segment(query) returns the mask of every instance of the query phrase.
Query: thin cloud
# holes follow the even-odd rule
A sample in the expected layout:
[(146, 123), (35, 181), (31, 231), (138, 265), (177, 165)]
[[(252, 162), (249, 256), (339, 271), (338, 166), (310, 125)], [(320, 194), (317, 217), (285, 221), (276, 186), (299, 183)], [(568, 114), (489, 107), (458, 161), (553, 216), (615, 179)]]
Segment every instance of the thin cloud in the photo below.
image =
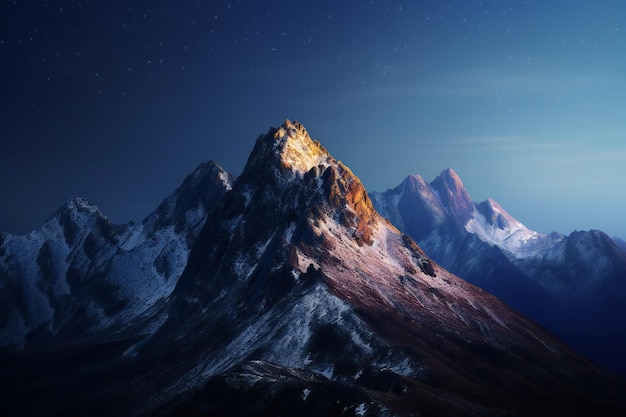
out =
[(615, 85), (616, 81), (611, 77), (599, 74), (593, 74), (570, 76), (562, 74), (502, 73), (487, 71), (467, 71), (450, 75), (439, 84), (434, 87), (439, 90), (441, 94), (449, 94), (468, 97), (481, 97), (498, 95), (509, 96), (558, 95), (597, 89)]
[(510, 151), (561, 151), (566, 149), (571, 146), (571, 143), (560, 141), (551, 141), (539, 140), (521, 136), (487, 136), (485, 137), (468, 137), (451, 139), (449, 143), (452, 147), (461, 148), (471, 148), (477, 150)]
[(472, 98), (524, 96), (557, 96), (609, 88), (614, 89), (625, 81), (609, 75), (601, 74), (570, 75), (558, 74), (518, 73), (502, 73), (486, 70), (468, 70), (459, 72), (452, 72), (419, 83), (378, 86), (360, 89), (347, 97), (354, 100), (391, 98), (396, 97), (453, 97)]

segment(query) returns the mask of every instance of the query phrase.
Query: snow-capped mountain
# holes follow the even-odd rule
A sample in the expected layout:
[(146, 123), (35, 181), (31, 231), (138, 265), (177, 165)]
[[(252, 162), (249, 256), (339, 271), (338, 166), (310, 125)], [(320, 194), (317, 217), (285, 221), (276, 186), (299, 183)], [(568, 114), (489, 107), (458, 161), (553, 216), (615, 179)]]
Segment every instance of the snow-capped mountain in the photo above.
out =
[(408, 176), (397, 188), (382, 193), (376, 192), (371, 194), (375, 207), (398, 227), (414, 238), (433, 259), (456, 274), (500, 297), (508, 303), (536, 320), (566, 340), (581, 352), (612, 369), (626, 374), (626, 362), (620, 352), (626, 347), (626, 322), (614, 318), (626, 314), (626, 253), (610, 238), (600, 231), (575, 232), (567, 236), (554, 232), (547, 235), (530, 230), (508, 213), (493, 198), (477, 203), (473, 202), (456, 172), (448, 168), (429, 184), (417, 175)]
[(536, 324), (491, 295), (457, 277), (433, 262), (413, 241), (377, 213), (359, 179), (307, 133), (301, 123), (288, 121), (258, 138), (244, 170), (208, 213), (175, 287), (157, 310), (146, 312), (123, 327), (99, 332), (96, 339), (78, 339), (67, 345), (0, 354), (0, 381), (12, 381), (0, 390), (0, 412), (4, 407), (13, 414), (43, 414), (54, 415), (316, 415), (343, 416), (430, 415), (486, 416), (517, 415), (549, 416), (620, 415), (626, 412), (625, 383), (587, 362)]
[(77, 198), (68, 202), (39, 228), (24, 236), (3, 235), (0, 244), (0, 346), (47, 343), (51, 337), (62, 338), (104, 328), (127, 320), (140, 314), (168, 296), (173, 289), (186, 264), (189, 251), (205, 221), (207, 213), (231, 185), (233, 178), (214, 162), (200, 165), (171, 196), (166, 198), (156, 211), (137, 224), (115, 225), (96, 207), (83, 199)]
[(557, 233), (546, 235), (530, 230), (504, 210), (497, 202), (490, 198), (485, 201), (476, 204), (471, 217), (465, 224), (466, 231), (477, 235), (481, 240), (505, 250), (509, 254), (517, 258), (525, 258), (554, 246), (565, 237)]

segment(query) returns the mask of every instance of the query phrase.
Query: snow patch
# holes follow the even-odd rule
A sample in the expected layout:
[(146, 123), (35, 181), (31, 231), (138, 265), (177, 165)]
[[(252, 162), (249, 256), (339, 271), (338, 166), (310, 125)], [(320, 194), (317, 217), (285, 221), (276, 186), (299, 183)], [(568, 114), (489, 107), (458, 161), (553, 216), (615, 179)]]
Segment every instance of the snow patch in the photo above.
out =
[(287, 228), (284, 233), (286, 243), (292, 243), (293, 234), (295, 230), (296, 226), (295, 222), (291, 222)]
[(245, 255), (239, 255), (233, 264), (233, 271), (237, 277), (247, 280), (254, 271), (256, 265), (252, 264), (247, 260)]
[(492, 311), (492, 310), (487, 308), (483, 306), (483, 310), (488, 314), (488, 316), (496, 322), (503, 327), (508, 327), (506, 322)]
[(126, 236), (120, 246), (122, 250), (128, 251), (132, 250), (140, 244), (145, 240), (145, 236), (143, 234), (144, 227), (143, 224), (139, 224), (131, 228)]
[(327, 367), (323, 369), (318, 370), (318, 372), (329, 380), (331, 380), (333, 376), (334, 372), (334, 365), (332, 364)]
[(252, 190), (248, 189), (244, 189), (243, 191), (242, 189), (242, 194), (245, 200), (244, 206), (247, 207), (251, 201), (252, 199)]
[(399, 375), (410, 377), (415, 375), (416, 371), (411, 364), (411, 361), (405, 357), (402, 362), (393, 364), (385, 366), (393, 372)]
[(312, 391), (308, 388), (305, 388), (302, 393), (302, 400), (305, 401), (306, 401), (311, 392)]
[(265, 252), (268, 246), (274, 237), (275, 233), (273, 233), (265, 242), (261, 243), (257, 246), (257, 252), (256, 250), (257, 258), (261, 258), (261, 257)]
[(560, 241), (560, 239), (555, 239), (531, 230), (527, 228), (520, 222), (515, 219), (506, 212), (496, 203), (488, 200), (491, 208), (496, 215), (504, 220), (500, 225), (498, 221), (491, 225), (475, 205), (472, 218), (466, 223), (465, 228), (469, 233), (475, 234), (483, 241), (489, 244), (500, 248), (517, 258), (523, 258), (528, 257), (540, 251), (547, 249)]
[(232, 190), (232, 184), (230, 180), (229, 175), (224, 171), (220, 171), (218, 175), (219, 175), (219, 178), (222, 182), (225, 187), (226, 190), (228, 191)]

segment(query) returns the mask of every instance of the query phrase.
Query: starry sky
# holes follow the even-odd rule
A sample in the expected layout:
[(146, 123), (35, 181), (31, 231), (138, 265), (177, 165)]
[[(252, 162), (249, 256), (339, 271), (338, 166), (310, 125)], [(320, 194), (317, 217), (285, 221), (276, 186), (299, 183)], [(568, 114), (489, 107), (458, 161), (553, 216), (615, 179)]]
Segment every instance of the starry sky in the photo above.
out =
[(287, 118), (301, 121), (310, 133), (357, 174), (370, 192), (395, 187), (409, 174), (419, 174), (429, 181), (447, 167), (455, 168), (475, 201), (491, 197), (530, 228), (541, 232), (598, 229), (626, 239), (626, 31), (626, 1), (545, 0), (449, 1), (445, 0), (297, 1), (268, 0), (192, 1), (0, 1), (0, 6), (0, 230), (22, 234), (34, 229), (67, 200), (79, 196), (87, 198), (117, 223), (142, 220), (201, 162), (213, 159), (235, 175), (240, 173), (257, 137)]

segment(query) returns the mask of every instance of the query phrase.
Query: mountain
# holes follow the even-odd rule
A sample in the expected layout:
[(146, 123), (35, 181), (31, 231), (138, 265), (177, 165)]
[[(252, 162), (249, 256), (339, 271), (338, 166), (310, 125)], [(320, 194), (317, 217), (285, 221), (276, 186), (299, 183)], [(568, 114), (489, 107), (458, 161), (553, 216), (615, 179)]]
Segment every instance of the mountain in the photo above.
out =
[(230, 188), (233, 178), (215, 163), (209, 162), (198, 167), (172, 195), (168, 196), (156, 210), (139, 224), (115, 225), (99, 209), (83, 199), (77, 198), (68, 202), (38, 229), (24, 236), (2, 235), (0, 242), (0, 346), (38, 344), (101, 329), (139, 315), (168, 296), (173, 289), (186, 264), (188, 254), (209, 212), (224, 193)]
[(623, 250), (626, 251), (626, 241), (623, 240), (617, 237), (613, 237), (613, 240), (616, 245)]
[[(430, 184), (418, 175), (410, 175), (397, 187), (384, 193), (374, 192), (370, 195), (377, 210), (401, 230), (410, 236), (436, 261), (452, 272), (497, 296), (513, 307), (524, 312), (537, 321), (545, 323), (557, 313), (554, 307), (556, 302), (549, 293), (520, 270), (506, 255), (504, 249), (493, 243), (500, 235), (487, 228), (480, 234), (472, 233), (466, 225), (473, 226), (490, 223), (485, 220), (481, 223), (476, 220), (481, 210), (488, 212), (489, 201), (475, 206), (457, 173), (450, 169), (445, 171)], [(509, 217), (502, 216), (497, 219), (497, 224), (504, 224)], [(517, 224), (510, 218), (508, 225)], [(527, 236), (529, 232), (515, 236)], [(496, 220), (495, 215), (487, 218)], [(512, 240), (506, 243), (513, 244)]]
[(377, 192), (370, 194), (376, 208), (395, 225), (413, 238), (436, 261), (451, 271), (501, 298), (515, 308), (533, 318), (564, 339), (580, 352), (615, 371), (626, 374), (626, 360), (621, 353), (626, 349), (626, 322), (615, 318), (626, 315), (626, 253), (615, 241), (599, 231), (574, 232), (567, 236), (555, 232), (546, 235), (530, 230), (508, 213), (493, 198), (477, 203), (472, 201), (457, 173), (448, 168), (429, 184), (417, 175), (410, 175), (397, 187), (383, 193)]
[(13, 415), (238, 415), (369, 416), (408, 415), (477, 416), (543, 416), (624, 415), (626, 382), (590, 364), (540, 327), (493, 296), (446, 271), (425, 255), (415, 242), (378, 214), (360, 181), (345, 165), (338, 161), (297, 122), (288, 121), (259, 137), (241, 175), (206, 214), (205, 222), (189, 253), (188, 261), (173, 290), (157, 306), (124, 323), (70, 339), (64, 344), (0, 351), (0, 411)]

